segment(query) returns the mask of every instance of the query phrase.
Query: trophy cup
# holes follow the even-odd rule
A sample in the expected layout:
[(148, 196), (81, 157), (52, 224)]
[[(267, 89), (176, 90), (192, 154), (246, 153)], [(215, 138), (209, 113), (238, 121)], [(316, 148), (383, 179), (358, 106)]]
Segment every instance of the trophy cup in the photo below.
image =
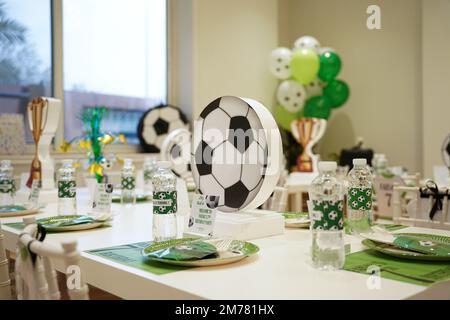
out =
[(42, 203), (57, 200), (57, 192), (54, 179), (55, 165), (54, 161), (51, 156), (50, 152), (52, 148), (52, 142), (59, 124), (62, 107), (60, 100), (46, 97), (38, 97), (31, 100), (27, 107), (29, 125), (35, 144), (35, 153), (31, 165), (30, 175), (26, 183), (17, 193), (18, 198), (25, 201), (29, 195), (33, 180), (40, 180), (41, 190), (39, 194), (39, 199)]
[(34, 157), (31, 164), (30, 176), (26, 184), (30, 189), (33, 180), (42, 180), (42, 167), (41, 162), (39, 159), (38, 148), (40, 139), (46, 125), (47, 121), (48, 111), (48, 107), (44, 100), (44, 99), (40, 98), (35, 98), (29, 103), (27, 107), (29, 114), (28, 121), (29, 119), (29, 124), (35, 144), (35, 152)]
[(313, 154), (312, 149), (315, 144), (321, 139), (325, 132), (327, 122), (325, 119), (313, 118), (300, 118), (302, 119), (295, 120), (291, 122), (291, 130), (294, 137), (303, 148), (302, 152), (297, 159), (297, 168), (299, 172), (306, 173), (312, 173), (317, 171), (317, 164), (318, 156)]

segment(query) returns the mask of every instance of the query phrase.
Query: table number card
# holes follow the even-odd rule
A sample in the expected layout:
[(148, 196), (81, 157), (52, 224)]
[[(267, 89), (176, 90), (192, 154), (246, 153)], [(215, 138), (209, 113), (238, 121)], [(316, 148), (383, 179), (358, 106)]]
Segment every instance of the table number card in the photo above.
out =
[(186, 232), (187, 234), (203, 236), (208, 237), (212, 237), (216, 214), (219, 201), (219, 196), (195, 194), (193, 198), (190, 217), (187, 222)]
[(111, 211), (112, 196), (113, 188), (113, 184), (98, 183), (96, 187), (94, 195), (93, 208), (94, 212), (101, 213), (110, 213)]
[(393, 188), (395, 183), (401, 186), (404, 185), (404, 180), (397, 176), (390, 178), (379, 176), (374, 178), (374, 187), (376, 195), (377, 207), (377, 212), (379, 216), (384, 217), (393, 217)]

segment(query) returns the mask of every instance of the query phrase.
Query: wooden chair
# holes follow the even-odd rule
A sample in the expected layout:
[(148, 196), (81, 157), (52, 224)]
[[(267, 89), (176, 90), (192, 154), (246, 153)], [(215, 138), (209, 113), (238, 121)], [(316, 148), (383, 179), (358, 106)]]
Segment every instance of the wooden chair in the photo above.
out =
[[(16, 284), (17, 298), (20, 300), (35, 299), (42, 300), (57, 300), (61, 299), (61, 294), (59, 290), (56, 270), (53, 268), (53, 262), (62, 263), (65, 268), (66, 278), (80, 276), (71, 286), (67, 281), (68, 296), (73, 300), (89, 300), (88, 287), (82, 280), (80, 265), (80, 254), (77, 250), (77, 241), (62, 242), (61, 246), (37, 240), (38, 228), (34, 217), (29, 218), (24, 218), (24, 222), (26, 226), (20, 235), (16, 258)], [(33, 263), (31, 254), (35, 254), (35, 259)], [(26, 258), (24, 258), (24, 249)], [(28, 268), (25, 266), (28, 262)]]
[(0, 222), (0, 300), (10, 300), (11, 298), (11, 283), (9, 273), (9, 267), (8, 269), (9, 263), (6, 254), (6, 252), (3, 241), (4, 241), (4, 235), (2, 231), (1, 224)]
[(270, 198), (263, 204), (263, 209), (278, 212), (285, 212), (287, 208), (287, 200), (288, 196), (287, 189), (283, 187), (275, 187), (274, 191)]
[[(418, 203), (420, 196), (419, 187), (413, 187), (401, 186), (397, 184), (394, 184), (393, 193), (393, 221), (398, 224), (402, 224), (410, 226), (429, 228), (450, 230), (450, 217), (447, 217), (449, 202), (447, 197), (444, 197), (442, 201), (442, 213), (437, 219), (431, 220), (422, 212), (420, 210)], [(431, 206), (433, 199), (431, 195), (427, 200)], [(408, 213), (405, 206), (409, 206), (410, 210), (408, 211), (415, 211), (415, 213)]]

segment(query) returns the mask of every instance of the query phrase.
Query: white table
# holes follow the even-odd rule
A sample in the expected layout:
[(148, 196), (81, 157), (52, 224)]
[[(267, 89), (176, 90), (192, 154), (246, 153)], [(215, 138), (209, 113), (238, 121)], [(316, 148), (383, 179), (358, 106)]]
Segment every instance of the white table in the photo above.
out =
[[(229, 265), (184, 270), (162, 275), (157, 275), (122, 265), (100, 257), (83, 252), (81, 262), (83, 277), (87, 283), (125, 299), (285, 299), (402, 299), (421, 292), (425, 287), (381, 278), (381, 289), (370, 290), (367, 286), (368, 276), (346, 271), (325, 272), (314, 269), (309, 262), (310, 235), (308, 230), (296, 229), (287, 229), (283, 235), (251, 241), (260, 247), (260, 254)], [(116, 213), (112, 227), (70, 233), (48, 234), (46, 241), (58, 243), (63, 240), (77, 239), (80, 251), (151, 240), (152, 236), (152, 204), (138, 204), (133, 208), (125, 209), (120, 205), (113, 205), (113, 209)], [(15, 250), (19, 231), (4, 225), (4, 223), (21, 221), (21, 218), (1, 218), (4, 230), (7, 250)], [(362, 250), (360, 240), (351, 236), (346, 236), (346, 243), (350, 243), (352, 251)], [(37, 218), (56, 214), (56, 204), (50, 204)], [(425, 230), (449, 236), (449, 231)], [(424, 229), (409, 228), (404, 231), (424, 231)], [(85, 193), (78, 204), (82, 204), (86, 197)], [(183, 224), (183, 217), (179, 218), (179, 227)], [(62, 272), (61, 266), (55, 265)]]

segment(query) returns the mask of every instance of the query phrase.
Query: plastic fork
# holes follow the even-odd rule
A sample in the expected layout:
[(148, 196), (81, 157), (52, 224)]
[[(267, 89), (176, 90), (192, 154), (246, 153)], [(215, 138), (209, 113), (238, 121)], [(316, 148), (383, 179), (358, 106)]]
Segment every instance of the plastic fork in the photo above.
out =
[(222, 240), (216, 244), (215, 245), (216, 248), (218, 252), (224, 252), (228, 251), (229, 248), (233, 240), (232, 238), (230, 238)]

